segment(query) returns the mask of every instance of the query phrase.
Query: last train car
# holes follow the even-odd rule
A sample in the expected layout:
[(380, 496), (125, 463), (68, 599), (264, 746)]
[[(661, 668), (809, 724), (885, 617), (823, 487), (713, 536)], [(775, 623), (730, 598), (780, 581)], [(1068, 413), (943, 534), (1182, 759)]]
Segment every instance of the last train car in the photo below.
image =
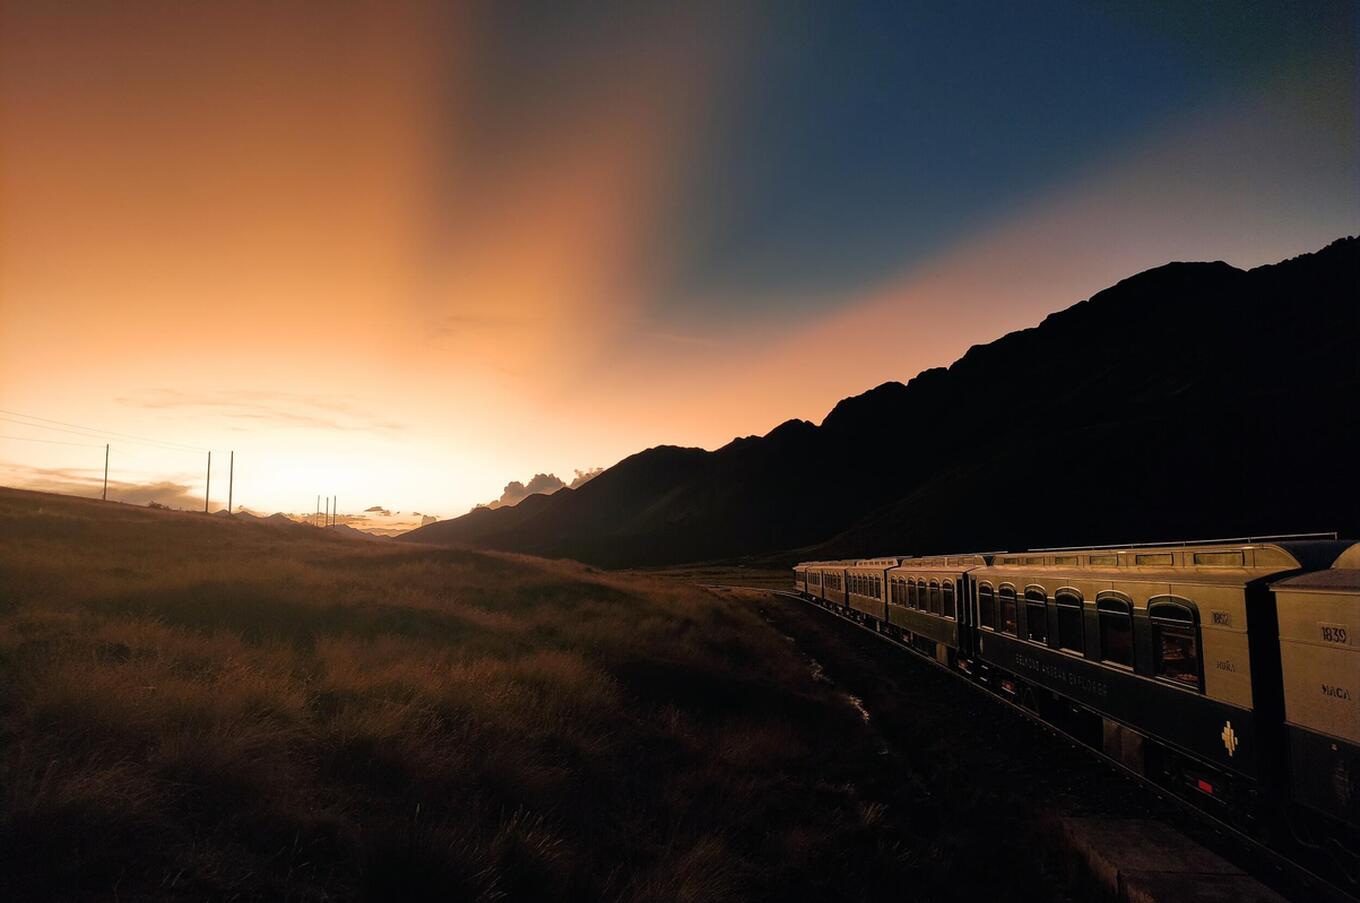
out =
[(1346, 544), (1316, 540), (1253, 543), (1060, 550), (997, 555), (989, 566), (972, 569), (976, 655), (976, 674), (993, 689), (1165, 788), (1252, 829), (1276, 805), (1284, 752), (1279, 637), (1270, 580), (1330, 566)]
[(1280, 580), (1273, 585), (1278, 614), (1288, 756), (1289, 794), (1293, 807), (1290, 826), (1309, 844), (1326, 847), (1355, 874), (1360, 874), (1360, 546), (1360, 542), (1343, 551), (1330, 568)]

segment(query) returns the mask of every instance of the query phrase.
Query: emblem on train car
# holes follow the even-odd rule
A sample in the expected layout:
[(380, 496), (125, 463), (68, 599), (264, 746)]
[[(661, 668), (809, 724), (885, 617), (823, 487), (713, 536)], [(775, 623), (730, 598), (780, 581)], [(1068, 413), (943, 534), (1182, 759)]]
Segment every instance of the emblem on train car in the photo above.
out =
[(1233, 756), (1238, 745), (1238, 739), (1230, 721), (1226, 721), (1222, 732), (1220, 736), (1227, 751), (1229, 756)]

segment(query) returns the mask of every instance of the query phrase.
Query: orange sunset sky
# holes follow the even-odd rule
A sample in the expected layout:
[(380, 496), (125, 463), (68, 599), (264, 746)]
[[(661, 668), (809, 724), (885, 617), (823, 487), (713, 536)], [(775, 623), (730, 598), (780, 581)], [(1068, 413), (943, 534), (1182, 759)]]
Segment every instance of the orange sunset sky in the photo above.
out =
[[(36, 417), (184, 447), (110, 441), (115, 497), (201, 505), (205, 448), (214, 450), (213, 508), (225, 504), (226, 451), (236, 450), (236, 502), (257, 510), (310, 511), (316, 494), (337, 493), (346, 512), (373, 506), (454, 516), (541, 471), (565, 478), (659, 443), (715, 447), (795, 417), (818, 421), (839, 398), (955, 360), (971, 345), (1029, 325), (1136, 271), (1174, 259), (1222, 259), (1245, 268), (1313, 249), (1360, 229), (1354, 9), (1325, 3), (1303, 20), (1286, 5), (1245, 6), (1242, 19), (1125, 15), (1109, 4), (1042, 4), (1013, 23), (966, 2), (948, 19), (875, 21), (871, 6), (843, 21), (833, 6), (629, 4), (608, 14), (569, 7), (536, 18), (510, 4), (18, 2), (0, 7), (0, 437), (0, 483), (86, 493), (103, 471), (103, 437), (34, 426)], [(978, 36), (961, 59), (929, 50), (954, 29)]]

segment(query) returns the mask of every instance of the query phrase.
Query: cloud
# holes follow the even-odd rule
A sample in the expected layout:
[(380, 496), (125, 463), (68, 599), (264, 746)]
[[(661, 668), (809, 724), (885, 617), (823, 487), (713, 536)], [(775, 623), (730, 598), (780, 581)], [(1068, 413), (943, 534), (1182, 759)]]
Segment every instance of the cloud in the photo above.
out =
[(568, 485), (554, 474), (538, 473), (526, 484), (519, 481), (512, 481), (506, 485), (502, 495), (491, 503), (477, 505), (473, 508), (496, 508), (515, 505), (532, 494), (552, 494)]
[(603, 472), (605, 468), (599, 467), (595, 467), (584, 471), (579, 469), (575, 469), (575, 478), (569, 486), (573, 489), (578, 488), (591, 480)]
[(373, 513), (384, 517), (388, 517), (392, 516), (392, 512), (390, 510), (386, 509), (381, 506), (376, 505), (368, 508), (364, 509), (365, 513)]
[(223, 391), (190, 393), (172, 389), (158, 389), (135, 395), (118, 397), (115, 401), (126, 406), (153, 410), (176, 409), (193, 409), (211, 411), (214, 416), (227, 420), (259, 422), (286, 426), (353, 431), (395, 432), (404, 429), (401, 424), (386, 420), (346, 401), (323, 395), (257, 390)]
[(499, 498), (488, 503), (476, 504), (472, 510), (483, 508), (493, 509), (517, 504), (533, 494), (551, 494), (568, 487), (575, 489), (586, 483), (604, 471), (603, 467), (594, 467), (586, 470), (576, 469), (574, 478), (569, 485), (553, 473), (537, 473), (527, 484), (520, 481), (512, 481), (506, 485), (502, 494)]

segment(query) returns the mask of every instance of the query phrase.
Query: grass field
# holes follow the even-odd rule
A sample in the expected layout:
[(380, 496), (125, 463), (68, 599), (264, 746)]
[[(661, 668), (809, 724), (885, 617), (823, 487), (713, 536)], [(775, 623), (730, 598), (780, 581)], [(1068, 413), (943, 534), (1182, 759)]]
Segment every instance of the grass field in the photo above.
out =
[[(906, 885), (921, 899), (966, 899), (990, 879), (957, 880), (973, 852), (957, 826), (915, 823), (901, 799), (889, 800), (865, 781), (879, 755), (874, 734), (836, 689), (814, 678), (804, 657), (748, 605), (669, 578), (605, 574), (575, 564), (341, 538), (320, 530), (0, 490), (0, 896), (9, 899), (367, 899), (688, 901), (899, 898)], [(1006, 896), (1014, 875), (997, 877), (992, 894)]]

